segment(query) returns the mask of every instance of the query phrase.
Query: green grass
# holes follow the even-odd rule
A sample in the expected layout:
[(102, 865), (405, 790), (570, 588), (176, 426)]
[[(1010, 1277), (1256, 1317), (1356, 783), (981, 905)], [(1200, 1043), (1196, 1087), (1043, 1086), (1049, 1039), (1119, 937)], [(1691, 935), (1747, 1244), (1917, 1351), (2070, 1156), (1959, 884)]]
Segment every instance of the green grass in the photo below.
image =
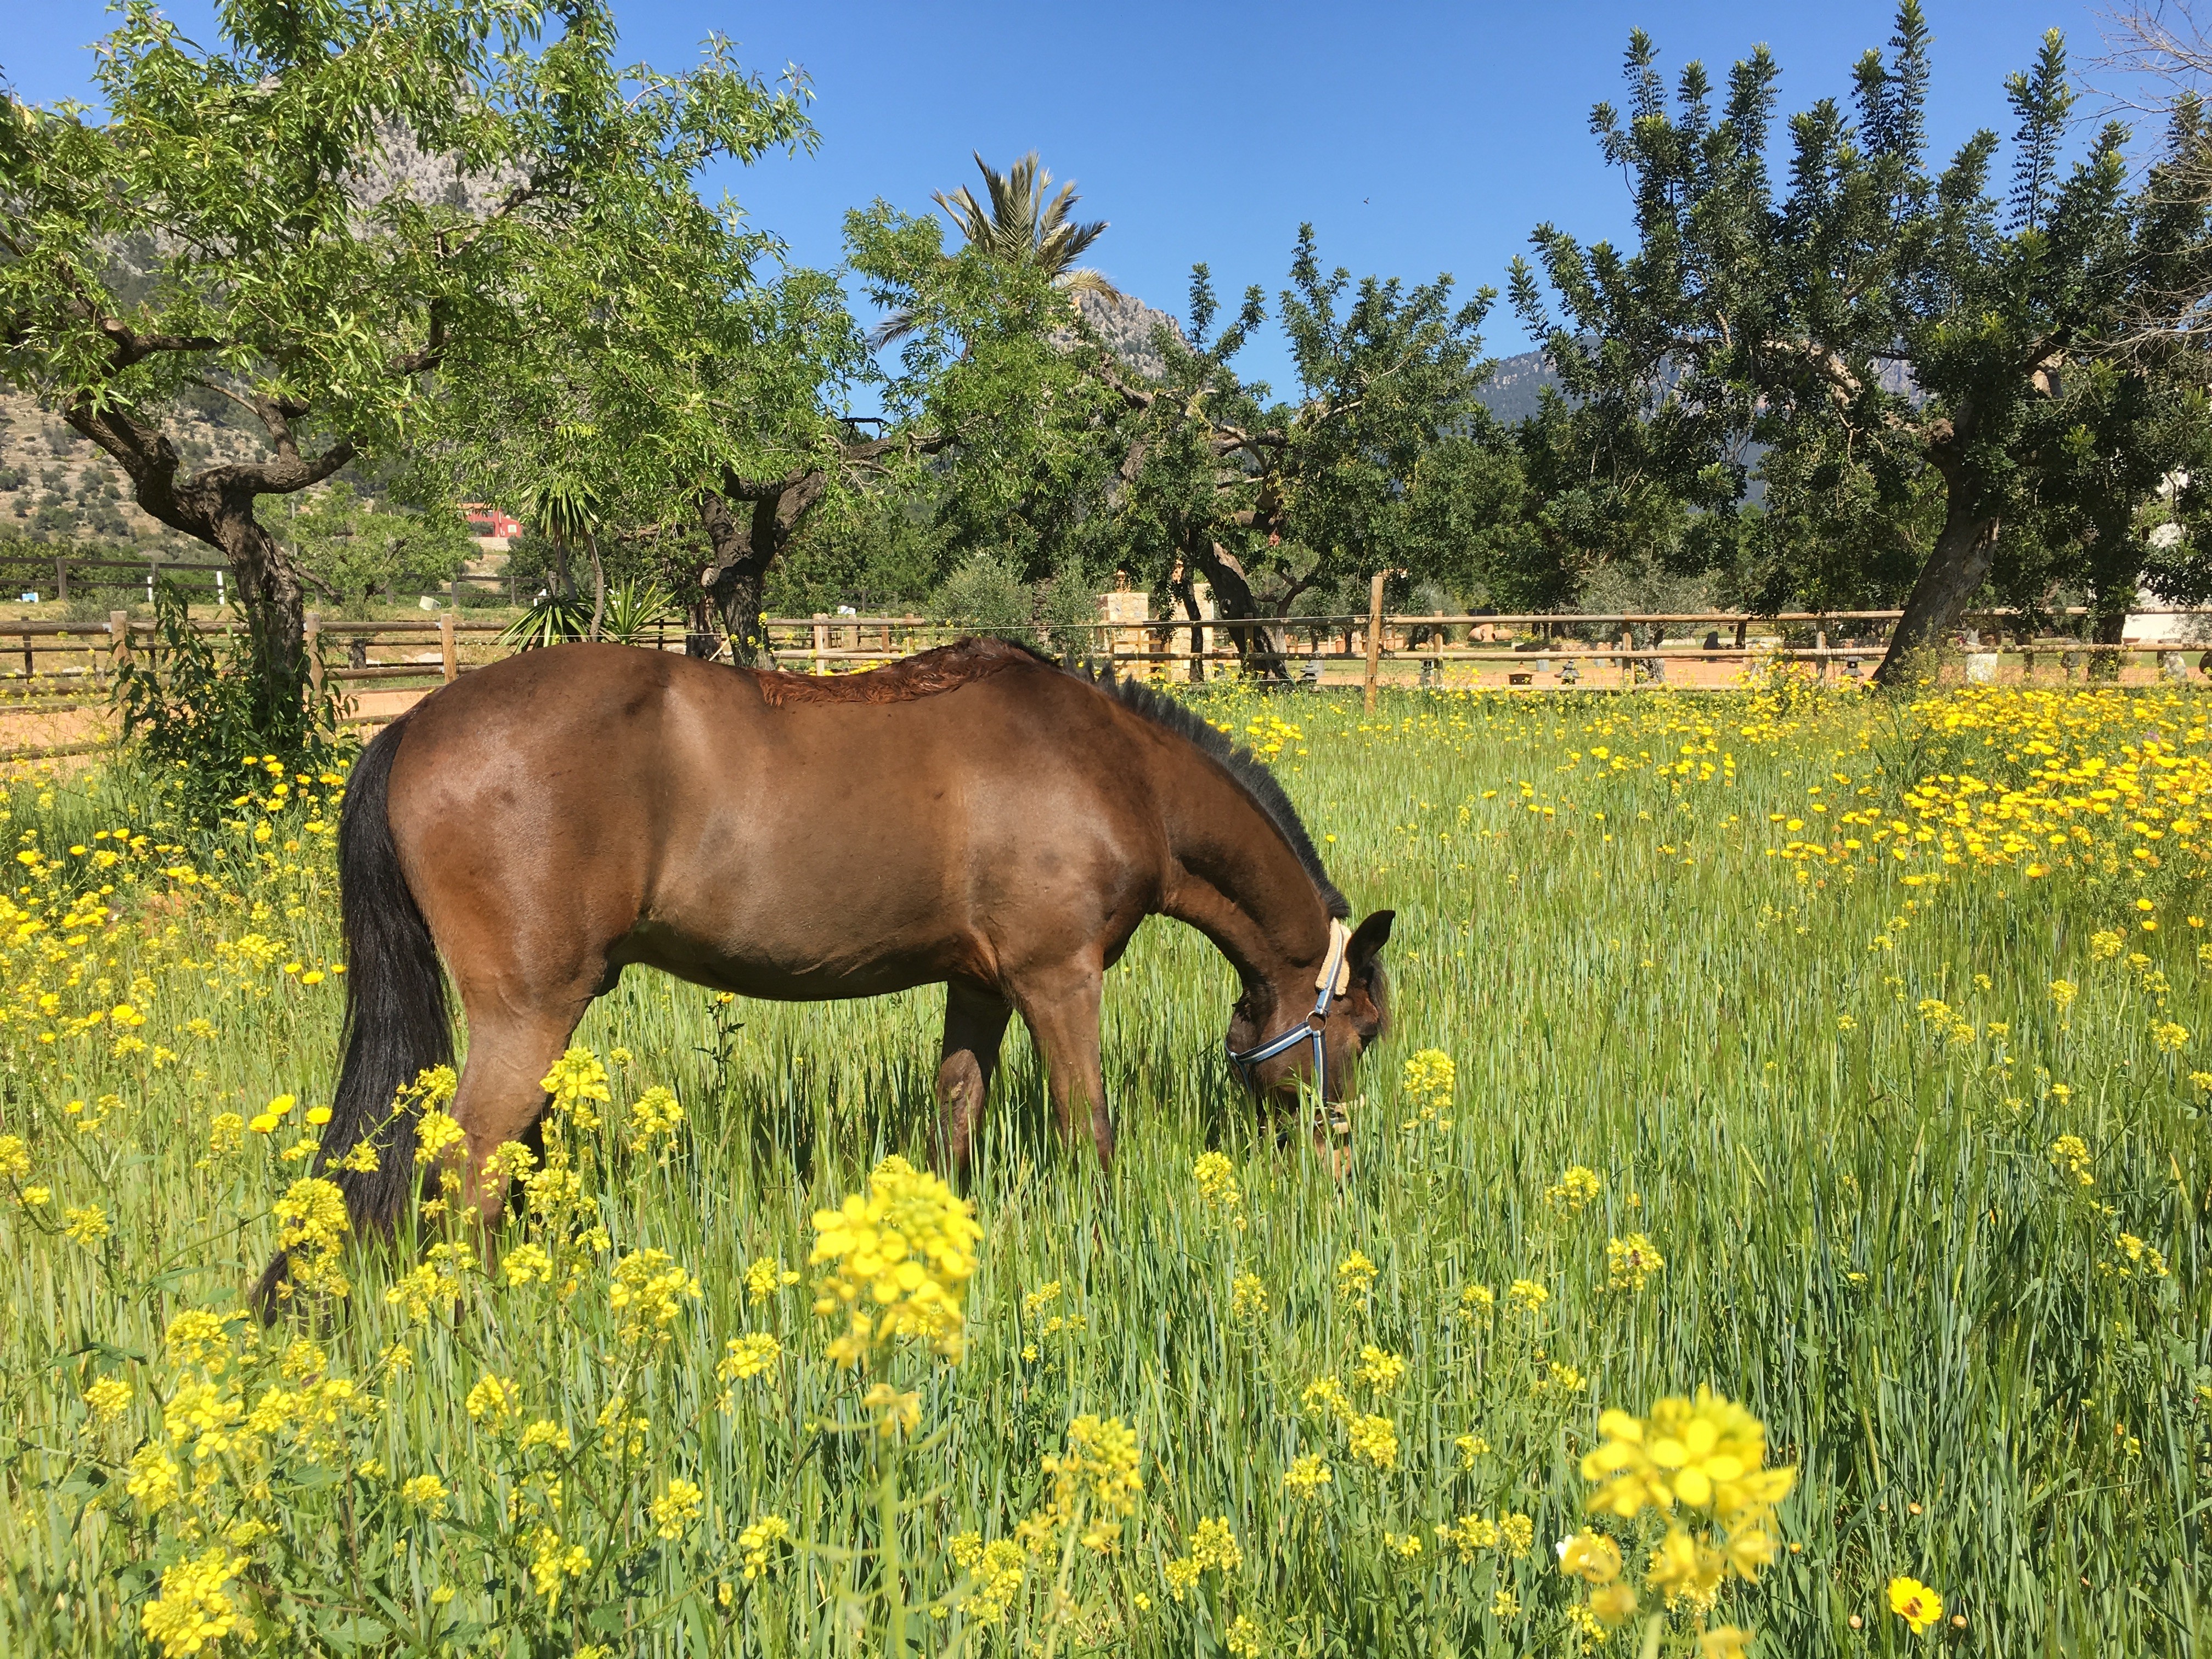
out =
[[(149, 1517), (123, 1484), (179, 1380), (161, 1332), (182, 1310), (231, 1307), (269, 1249), (296, 1126), (211, 1153), (215, 1115), (329, 1097), (337, 985), (298, 983), (338, 950), (321, 805), (276, 811), (257, 869), (250, 824), (185, 853), (125, 858), (109, 923), (18, 937), (8, 951), (0, 1131), (21, 1138), (46, 1206), (0, 1199), (0, 1653), (132, 1653), (161, 1570), (215, 1547), (186, 1528), (258, 1519), (228, 1591), (278, 1652), (837, 1652), (914, 1650), (1213, 1653), (1241, 1615), (1273, 1653), (1531, 1655), (1577, 1648), (1552, 1543), (1577, 1527), (1598, 1413), (1710, 1385), (1751, 1408), (1798, 1480), (1779, 1515), (1785, 1553), (1713, 1615), (1757, 1630), (1762, 1653), (2196, 1653), (2203, 1648), (2212, 1350), (2206, 1335), (2208, 1162), (2194, 1067), (2212, 1038), (2190, 857), (2131, 860), (2113, 823), (2077, 864), (2032, 881), (2014, 864), (1774, 856), (1814, 798), (1890, 812), (1918, 772), (2019, 769), (1935, 705), (1899, 721), (1849, 702), (1753, 696), (1516, 699), (1402, 695), (1371, 720), (1337, 696), (1214, 702), (1224, 721), (1290, 720), (1277, 763), (1356, 912), (1395, 906), (1392, 1034), (1364, 1064), (1349, 1177), (1253, 1120), (1219, 1054), (1234, 981), (1201, 938), (1156, 918), (1110, 979), (1103, 1049), (1122, 1139), (1112, 1179), (1055, 1145), (1026, 1037), (1011, 1035), (971, 1192), (984, 1234), (961, 1364), (903, 1352), (885, 1375), (922, 1396), (915, 1441), (878, 1442), (856, 1378), (826, 1363), (806, 1281), (750, 1304), (746, 1266), (769, 1258), (805, 1273), (813, 1210), (857, 1189), (888, 1152), (927, 1161), (940, 993), (814, 1007), (734, 1003), (641, 972), (596, 1006), (579, 1038), (615, 1064), (610, 1129), (591, 1140), (596, 1214), (618, 1254), (658, 1247), (698, 1278), (661, 1348), (619, 1341), (601, 1256), (571, 1297), (471, 1277), (422, 1324), (385, 1297), (420, 1253), (350, 1255), (349, 1304), (315, 1329), (329, 1365), (374, 1396), (307, 1446), (295, 1425), (205, 1460), (206, 1491)], [(951, 1537), (1006, 1538), (1048, 1495), (1041, 1467), (1085, 1413), (1133, 1426), (1146, 1486), (1114, 1555), (1040, 1553), (1000, 1627), (967, 1617)], [(93, 829), (134, 823), (127, 777), (20, 787), (9, 823), (65, 866), (14, 902), (82, 889)], [(2204, 702), (2116, 692), (2051, 705), (2053, 742), (2115, 757), (2151, 723), (2175, 734), (2183, 777), (2204, 763)], [(463, 1406), (488, 1372), (572, 1437), (558, 1517), (514, 1443)], [(1371, 1468), (1301, 1394), (1329, 1375), (1395, 1425), (1397, 1468)], [(1243, 1558), (1177, 1602), (1162, 1574), (1202, 1517), (1227, 1516)], [(649, 1084), (673, 1087), (690, 1117), (667, 1154), (629, 1152), (620, 1111)], [(43, 1044), (58, 1019), (126, 1000), (175, 1061), (114, 1054), (113, 1021)], [(1406, 1058), (1430, 1048), (1456, 1062), (1449, 1124), (1421, 1121), (1399, 1083)], [(1533, 1549), (1443, 1550), (1434, 1528), (1467, 1516), (1530, 1517)], [(529, 1579), (549, 1520), (593, 1563), (550, 1607)], [(788, 1352), (717, 1409), (724, 1341), (763, 1329)], [(1640, 1293), (1607, 1287), (1607, 1242), (1645, 1232), (1666, 1263)], [(1898, 1574), (1941, 1591), (1944, 1625), (1916, 1639), (1882, 1599)], [(678, 1477), (704, 1490), (700, 1519), (664, 1542), (647, 1508)], [(738, 1534), (768, 1514), (791, 1524), (763, 1577), (744, 1580)], [(1201, 1203), (1192, 1164), (1210, 1149), (1235, 1164), (1241, 1207)], [(1317, 1505), (1286, 1498), (1281, 1478), (1298, 1453), (1323, 1454), (1333, 1480)], [(1377, 1397), (1352, 1382), (1364, 1345), (1403, 1357), (1404, 1380)], [(129, 1411), (94, 1426), (81, 1396), (100, 1376), (132, 1385)], [(112, 1231), (92, 1248), (58, 1236), (64, 1209), (98, 1202)], [(176, 860), (234, 872), (215, 898), (155, 873)], [(432, 1473), (451, 1491), (443, 1520), (401, 1501), (398, 1482)], [(1546, 1199), (1571, 1164), (1603, 1177), (1586, 1209)], [(2072, 1182), (2048, 1152), (2058, 1135), (2081, 1136), (2095, 1184)], [(2149, 964), (2092, 958), (2091, 934), (2124, 927)], [(1376, 1265), (1371, 1291), (1340, 1295), (1337, 1266), (1356, 1250)], [(2170, 1056), (2148, 1034), (2167, 1018), (2199, 1035)], [(1232, 1311), (1238, 1274), (1265, 1286), (1264, 1312)], [(95, 1130), (64, 1105), (120, 1097)], [(1548, 1293), (1534, 1315), (1510, 1305), (1515, 1279)], [(235, 948), (249, 933), (282, 943), (265, 963)]]

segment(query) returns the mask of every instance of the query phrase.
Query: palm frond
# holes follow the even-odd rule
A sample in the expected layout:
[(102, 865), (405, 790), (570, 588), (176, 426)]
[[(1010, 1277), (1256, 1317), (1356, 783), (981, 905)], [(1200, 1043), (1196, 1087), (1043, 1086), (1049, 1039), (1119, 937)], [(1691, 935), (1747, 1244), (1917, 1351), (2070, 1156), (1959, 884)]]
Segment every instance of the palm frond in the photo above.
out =
[[(985, 183), (988, 208), (967, 185), (933, 198), (946, 211), (966, 243), (992, 258), (1036, 265), (1057, 283), (1073, 276), (1074, 261), (1109, 228), (1107, 222), (1073, 222), (1068, 216), (1079, 198), (1073, 183), (1063, 184), (1048, 202), (1044, 197), (1053, 176), (1041, 166), (1036, 151), (1028, 152), (1001, 174), (975, 153), (974, 158)], [(1084, 273), (1083, 291), (1116, 293), (1096, 271)]]

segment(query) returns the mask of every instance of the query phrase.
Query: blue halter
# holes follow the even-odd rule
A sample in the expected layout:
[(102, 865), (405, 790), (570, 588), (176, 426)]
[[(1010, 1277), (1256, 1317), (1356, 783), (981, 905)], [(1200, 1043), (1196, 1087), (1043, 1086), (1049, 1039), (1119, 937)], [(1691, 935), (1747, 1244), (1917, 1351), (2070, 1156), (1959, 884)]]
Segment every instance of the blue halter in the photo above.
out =
[(1322, 1123), (1328, 1125), (1332, 1120), (1326, 1091), (1325, 1024), (1332, 1001), (1348, 987), (1349, 965), (1346, 957), (1351, 935), (1341, 921), (1331, 918), (1329, 945), (1316, 981), (1316, 995), (1313, 1009), (1304, 1019), (1277, 1036), (1243, 1052), (1229, 1047), (1228, 1058), (1238, 1069), (1248, 1087), (1255, 1088), (1253, 1068), (1309, 1041), (1312, 1044), (1314, 1079)]

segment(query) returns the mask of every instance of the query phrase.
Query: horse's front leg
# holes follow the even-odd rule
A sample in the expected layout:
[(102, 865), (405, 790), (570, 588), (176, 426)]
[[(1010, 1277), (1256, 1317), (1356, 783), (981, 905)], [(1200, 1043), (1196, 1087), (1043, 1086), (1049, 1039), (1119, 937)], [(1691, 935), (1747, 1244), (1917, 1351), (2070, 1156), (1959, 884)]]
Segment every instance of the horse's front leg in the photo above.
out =
[(964, 1185), (971, 1161), (974, 1133), (983, 1109), (1012, 1005), (1000, 992), (957, 979), (948, 983), (945, 1030), (936, 1088), (940, 1114), (939, 1160), (940, 1170)]
[(1103, 1085), (1101, 1050), (1102, 969), (1093, 963), (1073, 963), (1023, 975), (1012, 993), (1047, 1069), (1049, 1091), (1063, 1136), (1073, 1142), (1085, 1119), (1103, 1170), (1110, 1170), (1116, 1136)]

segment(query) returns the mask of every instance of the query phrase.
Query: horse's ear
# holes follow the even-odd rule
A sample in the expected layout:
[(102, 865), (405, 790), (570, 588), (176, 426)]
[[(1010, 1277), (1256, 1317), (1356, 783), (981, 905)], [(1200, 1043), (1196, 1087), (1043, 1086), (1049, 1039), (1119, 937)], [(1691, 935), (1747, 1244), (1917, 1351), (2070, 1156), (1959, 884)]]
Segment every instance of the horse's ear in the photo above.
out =
[(1347, 947), (1346, 958), (1355, 977), (1363, 976), (1372, 968), (1376, 955), (1389, 939), (1395, 917), (1394, 910), (1382, 910), (1372, 913), (1362, 921), (1352, 935)]

